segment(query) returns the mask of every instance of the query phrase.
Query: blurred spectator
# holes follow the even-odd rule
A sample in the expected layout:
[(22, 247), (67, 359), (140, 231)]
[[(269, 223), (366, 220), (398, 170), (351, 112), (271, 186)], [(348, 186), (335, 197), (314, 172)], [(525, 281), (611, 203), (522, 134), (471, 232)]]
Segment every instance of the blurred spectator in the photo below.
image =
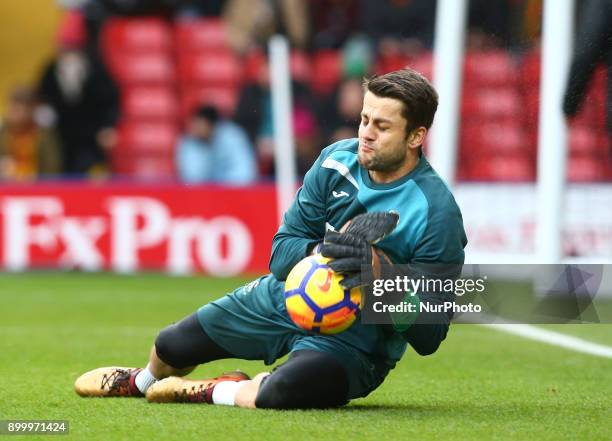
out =
[(363, 31), (373, 39), (376, 48), (391, 41), (398, 42), (409, 51), (416, 51), (422, 48), (432, 48), (433, 41), (436, 4), (436, 0), (381, 0), (377, 1), (361, 0), (360, 10)]
[(297, 96), (293, 106), (293, 122), (294, 136), (296, 151), (297, 171), (300, 176), (304, 176), (316, 160), (321, 151), (320, 142), (316, 125), (316, 116), (310, 104), (305, 100), (301, 100)]
[(272, 175), (273, 171), (274, 146), (273, 141), (273, 125), (272, 106), (270, 86), (269, 68), (266, 60), (263, 60), (257, 69), (255, 82), (245, 84), (240, 92), (236, 113), (234, 119), (239, 125), (245, 129), (256, 150), (259, 173), (263, 176)]
[(185, 183), (219, 183), (237, 185), (248, 184), (256, 180), (256, 163), (252, 147), (244, 130), (230, 121), (220, 120), (218, 112), (214, 107), (204, 106), (194, 112), (188, 122), (186, 135), (181, 138), (176, 150), (177, 167), (179, 178)]
[(178, 8), (190, 2), (186, 0), (87, 0), (83, 6), (97, 4), (107, 9), (110, 13), (120, 15), (141, 15), (170, 14)]
[(520, 42), (526, 47), (530, 47), (538, 43), (541, 35), (542, 21), (543, 0), (522, 0), (520, 7), (522, 10), (519, 16), (519, 26), (518, 26)]
[[(153, 15), (160, 16), (171, 17), (176, 13), (180, 13), (181, 8), (188, 8), (191, 2), (188, 0), (56, 0), (59, 5), (74, 14), (82, 14), (86, 29), (86, 42), (84, 46), (91, 56), (98, 58), (99, 43), (101, 32), (104, 25), (105, 21), (114, 16), (134, 16)], [(205, 4), (217, 2), (206, 0)], [(201, 4), (199, 0), (192, 1)]]
[(77, 12), (73, 11), (67, 14), (60, 28), (58, 37), (59, 53), (45, 70), (39, 87), (40, 99), (54, 111), (62, 148), (63, 172), (73, 174), (90, 174), (90, 176), (100, 176), (107, 174), (107, 153), (116, 143), (116, 132), (114, 128), (118, 118), (119, 101), (117, 87), (106, 71), (105, 67), (95, 58), (83, 49), (86, 41), (86, 34), (83, 16)]
[(303, 48), (307, 46), (309, 35), (309, 3), (302, 0), (228, 0), (224, 13), (224, 18), (227, 24), (230, 44), (234, 50), (240, 53), (245, 53), (255, 45), (267, 43), (269, 37), (276, 33), (285, 34), (293, 47)]
[(322, 138), (326, 146), (338, 140), (355, 137), (359, 125), (363, 101), (363, 87), (360, 79), (353, 77), (344, 80), (340, 85), (334, 95), (324, 102), (320, 112)]
[(34, 113), (36, 103), (34, 91), (26, 87), (17, 87), (10, 94), (7, 110), (0, 132), (0, 179), (29, 181), (41, 176), (47, 176), (59, 173), (61, 164), (59, 144), (54, 130), (41, 127), (35, 122)]
[(176, 12), (176, 18), (183, 19), (199, 17), (218, 17), (222, 14), (226, 1), (227, 0), (180, 0)]
[(523, 0), (470, 0), (468, 14), (468, 47), (474, 49), (485, 50), (502, 47), (506, 48), (512, 46), (517, 42), (519, 30), (517, 26), (520, 19), (521, 11), (520, 4)]
[(356, 34), (348, 40), (342, 49), (342, 68), (343, 74), (347, 77), (359, 77), (370, 76), (376, 55), (370, 39), (365, 34)]
[(272, 123), (272, 108), (270, 86), (269, 71), (267, 62), (263, 60), (257, 69), (256, 78), (255, 82), (245, 84), (241, 90), (234, 119), (246, 132), (250, 140), (255, 146), (259, 157), (263, 156), (272, 158), (273, 153), (272, 136), (273, 138)]
[[(256, 82), (246, 84), (241, 90), (235, 118), (236, 122), (245, 129), (256, 150), (260, 175), (273, 176), (274, 142), (272, 103), (268, 63), (264, 59), (259, 66)], [(293, 125), (296, 144), (296, 152), (299, 172), (304, 173), (308, 170), (320, 152), (317, 147), (319, 143), (314, 108), (311, 98), (312, 94), (305, 84), (294, 80), (292, 84), (293, 96)]]
[(607, 65), (608, 94), (607, 99), (607, 120), (609, 136), (612, 140), (612, 0), (589, 0), (584, 2), (581, 18), (577, 31), (573, 57), (563, 104), (563, 111), (569, 118), (577, 113), (586, 92), (588, 83), (598, 63), (604, 61)]
[(359, 0), (310, 0), (311, 20), (313, 29), (312, 42), (314, 49), (340, 49), (353, 34), (359, 32), (360, 21)]

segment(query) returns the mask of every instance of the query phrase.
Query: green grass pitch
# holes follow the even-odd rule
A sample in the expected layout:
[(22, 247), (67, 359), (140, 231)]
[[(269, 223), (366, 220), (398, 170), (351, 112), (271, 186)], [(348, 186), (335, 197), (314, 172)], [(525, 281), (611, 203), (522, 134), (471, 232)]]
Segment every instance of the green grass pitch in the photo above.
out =
[[(73, 382), (82, 372), (105, 365), (142, 366), (158, 330), (247, 280), (151, 275), (125, 276), (43, 273), (0, 275), (0, 419), (62, 419), (71, 421), (69, 439), (98, 440), (227, 440), (232, 439), (267, 440), (337, 440), (544, 439), (610, 439), (612, 435), (612, 360), (574, 352), (519, 338), (475, 325), (453, 325), (449, 336), (435, 355), (421, 358), (410, 350), (380, 388), (364, 399), (356, 400), (343, 409), (319, 411), (268, 411), (197, 405), (149, 404), (143, 399), (82, 399), (73, 392)], [(604, 344), (612, 345), (612, 325), (570, 325), (553, 327), (559, 331)], [(191, 375), (205, 377), (238, 367), (252, 375), (265, 368), (262, 363), (227, 360), (204, 365)]]

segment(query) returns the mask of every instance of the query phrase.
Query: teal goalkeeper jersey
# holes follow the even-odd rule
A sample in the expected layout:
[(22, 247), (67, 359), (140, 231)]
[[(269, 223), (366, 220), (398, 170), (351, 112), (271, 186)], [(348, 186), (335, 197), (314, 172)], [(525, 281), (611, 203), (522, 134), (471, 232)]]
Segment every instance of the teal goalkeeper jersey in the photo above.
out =
[[(324, 149), (312, 168), (308, 171), (292, 205), (284, 216), (283, 223), (274, 238), (270, 263), (270, 269), (277, 280), (284, 281), (295, 264), (305, 257), (313, 246), (323, 240), (326, 230), (331, 229), (339, 231), (346, 222), (361, 213), (379, 211), (396, 211), (399, 215), (399, 223), (394, 232), (376, 244), (395, 263), (445, 263), (462, 264), (464, 260), (464, 248), (467, 243), (460, 210), (447, 186), (426, 160), (425, 156), (421, 156), (417, 166), (408, 174), (392, 183), (378, 184), (371, 180), (367, 170), (358, 163), (358, 139), (350, 139), (340, 141)], [(399, 334), (392, 336), (383, 335), (376, 325), (367, 326), (359, 324), (334, 337), (367, 352), (373, 353), (393, 364), (403, 355), (406, 345)]]
[(430, 165), (423, 155), (410, 173), (394, 182), (386, 184), (377, 184), (370, 179), (368, 171), (359, 164), (357, 156), (358, 139), (351, 139), (338, 142), (324, 149), (319, 157), (307, 174), (294, 202), (284, 216), (283, 223), (273, 240), (270, 270), (278, 280), (284, 280), (295, 264), (305, 257), (313, 245), (322, 241), (326, 230), (331, 229), (338, 231), (349, 220), (362, 212), (395, 211), (399, 213), (399, 223), (395, 231), (377, 244), (395, 263), (464, 263), (464, 248), (467, 243), (460, 210), (447, 186)]

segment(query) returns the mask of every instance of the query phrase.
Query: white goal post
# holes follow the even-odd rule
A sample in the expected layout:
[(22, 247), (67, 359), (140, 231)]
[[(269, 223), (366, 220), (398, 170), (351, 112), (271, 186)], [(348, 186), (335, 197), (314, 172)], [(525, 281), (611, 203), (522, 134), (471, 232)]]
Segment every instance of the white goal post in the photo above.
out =
[(274, 134), (274, 149), (277, 203), (277, 211), (280, 225), (283, 215), (291, 204), (295, 195), (297, 180), (295, 146), (292, 119), (292, 102), (291, 79), (289, 63), (290, 58), (288, 41), (284, 36), (276, 35), (269, 40), (270, 72)]

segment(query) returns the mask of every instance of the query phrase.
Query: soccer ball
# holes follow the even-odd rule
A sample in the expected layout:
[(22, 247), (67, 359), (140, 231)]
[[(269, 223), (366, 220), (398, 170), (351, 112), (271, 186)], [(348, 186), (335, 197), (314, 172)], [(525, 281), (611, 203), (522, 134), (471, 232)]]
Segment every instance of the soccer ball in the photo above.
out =
[(345, 289), (339, 284), (343, 276), (334, 272), (327, 264), (329, 260), (320, 254), (316, 254), (303, 259), (293, 268), (286, 279), (285, 288), (285, 298), (286, 308), (292, 320), (300, 327), (306, 330), (327, 334), (333, 334), (341, 332), (350, 327), (355, 320), (361, 304), (362, 297), (361, 288)]

